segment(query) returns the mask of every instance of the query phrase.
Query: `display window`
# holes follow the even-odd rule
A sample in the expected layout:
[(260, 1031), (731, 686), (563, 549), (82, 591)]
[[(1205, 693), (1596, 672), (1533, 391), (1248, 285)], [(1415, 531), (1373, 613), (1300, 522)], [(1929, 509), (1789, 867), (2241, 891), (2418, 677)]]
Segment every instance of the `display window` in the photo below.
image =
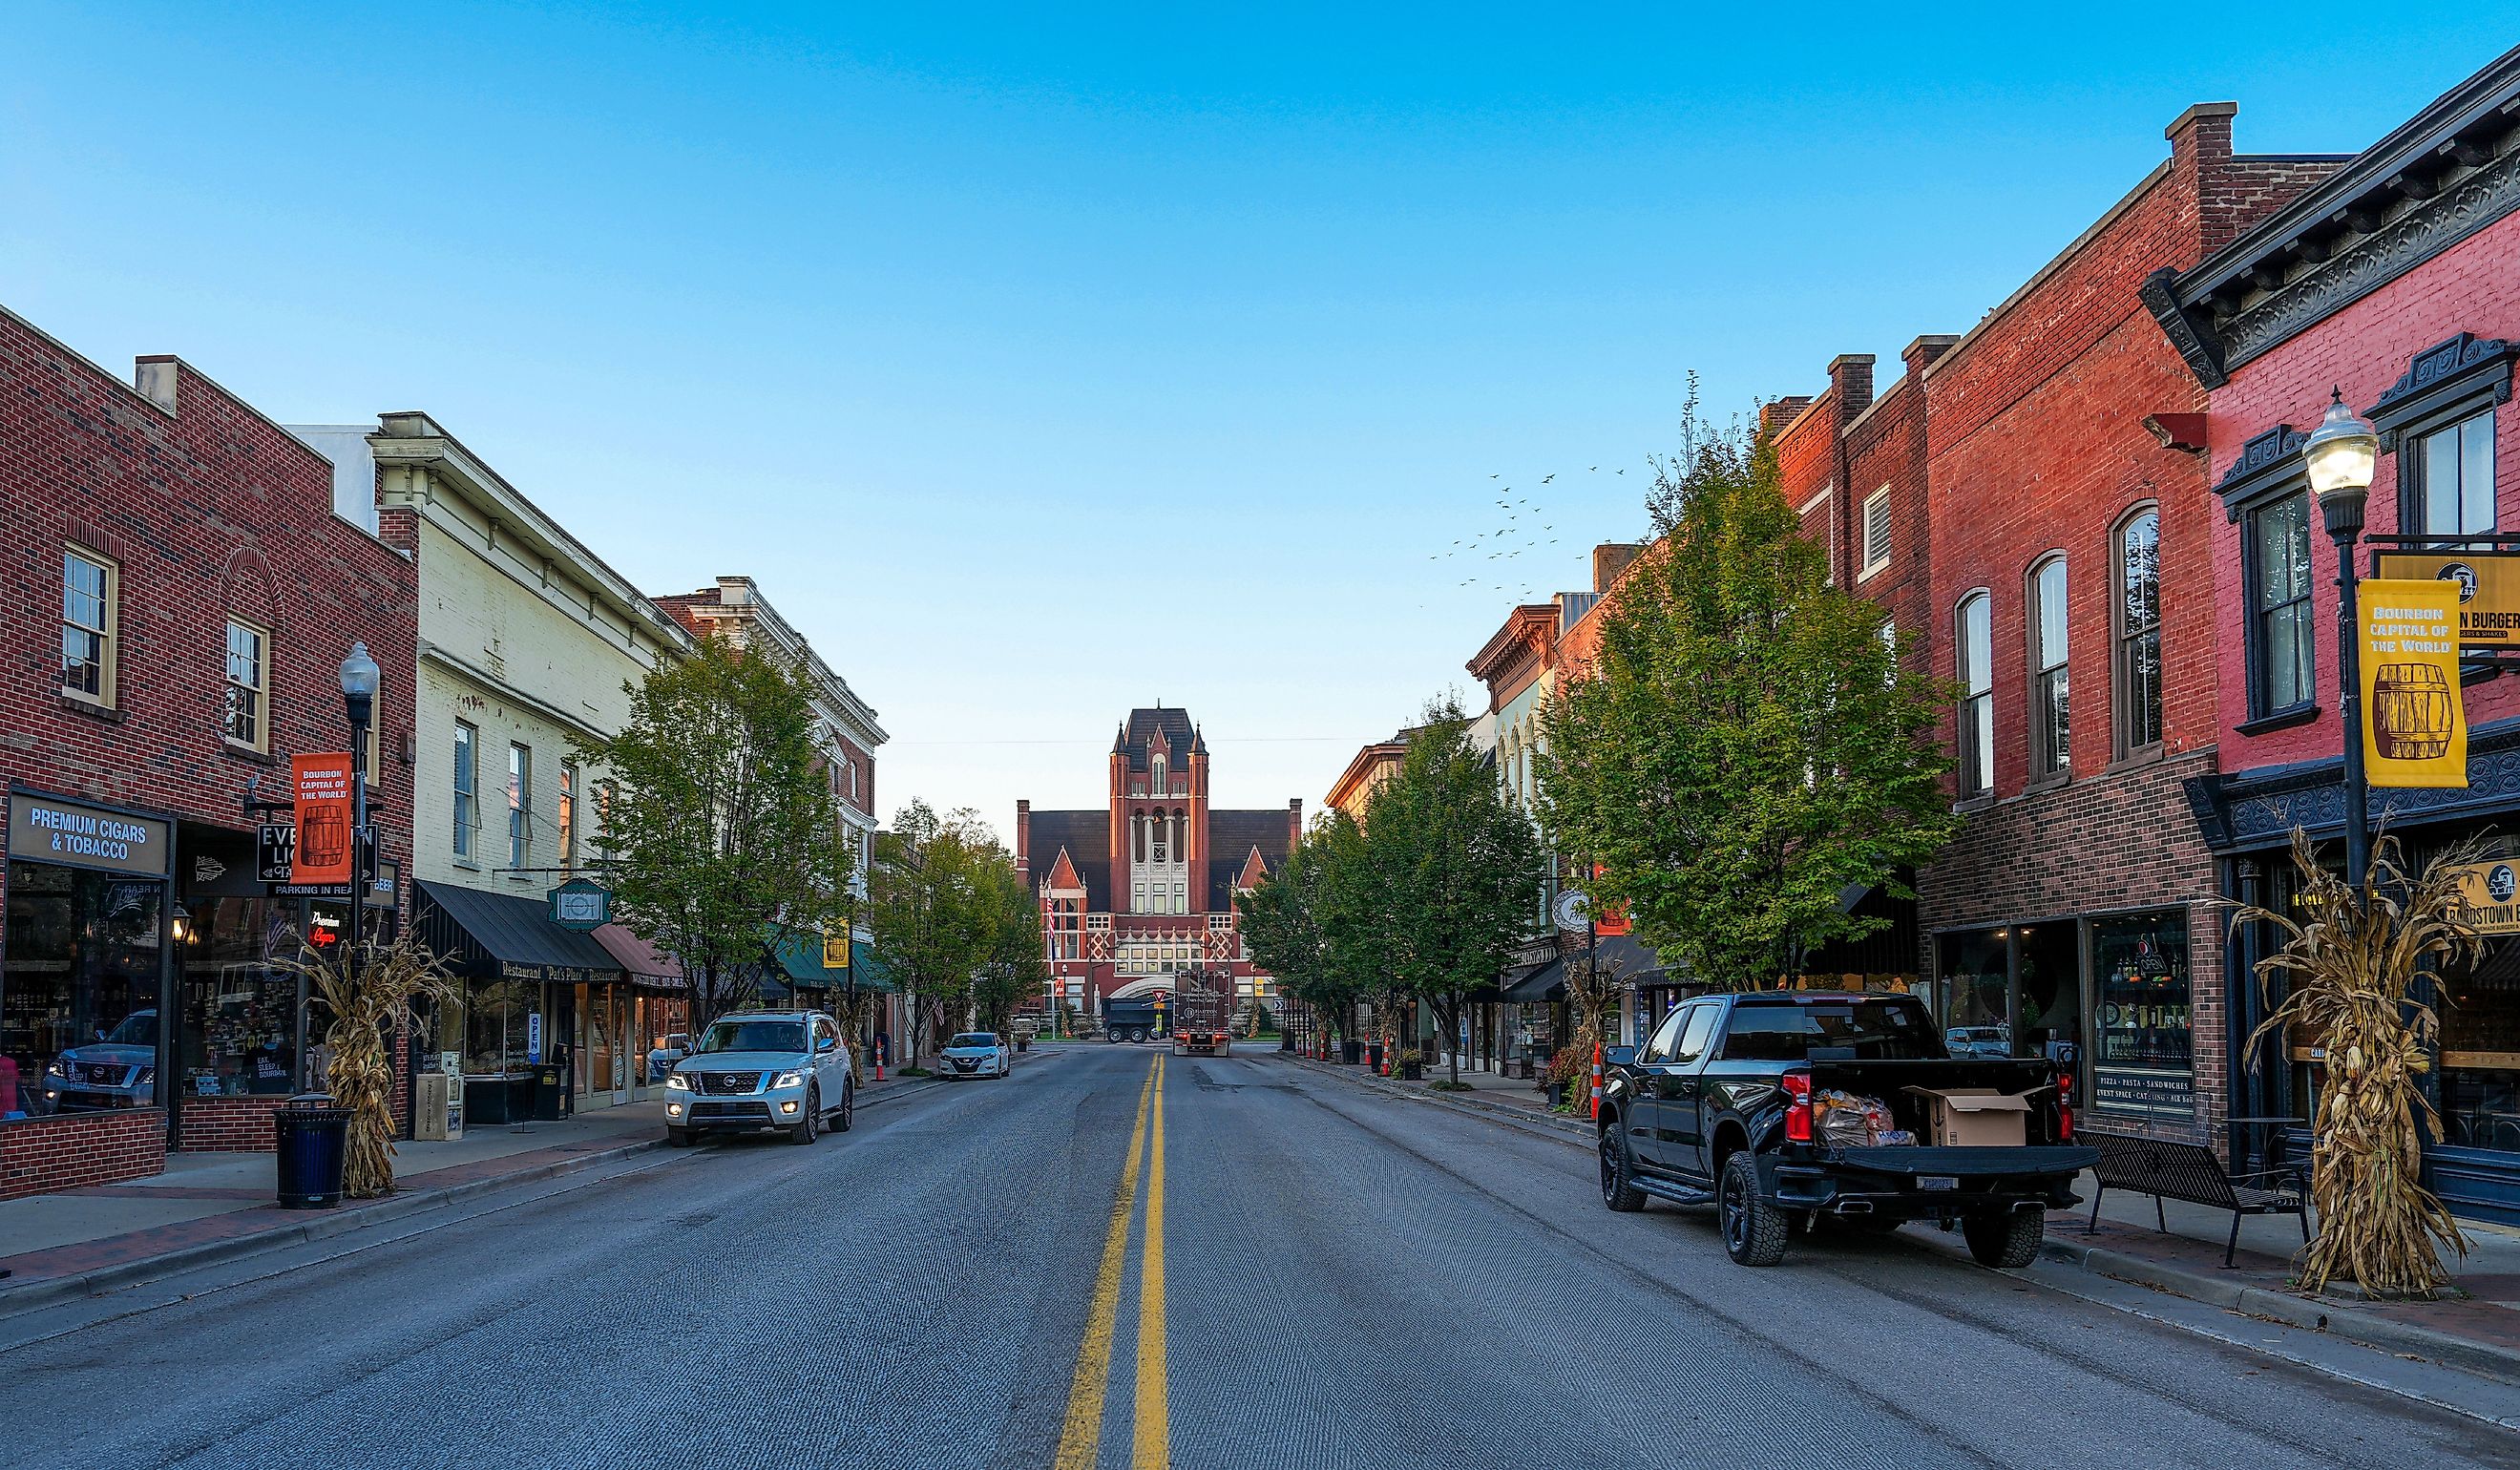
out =
[(539, 981), (502, 980), (472, 980), (466, 985), (464, 1006), (464, 1070), (469, 1077), (530, 1076), (528, 1056), (531, 1017), (541, 1003), (542, 986)]
[(2520, 1152), (2520, 937), (2490, 940), (2487, 955), (2475, 965), (2446, 977), (2439, 1011), (2441, 1043), (2441, 1110), (2445, 1142), (2468, 1146)]
[(2186, 913), (2182, 909), (2098, 918), (2091, 923), (2092, 971), (2095, 978), (2097, 1055), (2092, 1059), (2093, 1104), (2102, 1110), (2186, 1119), (2194, 1117), (2191, 982)]
[(36, 1115), (156, 1105), (164, 881), (100, 870), (12, 860), (7, 869), (5, 967), (0, 967), (0, 1054), (14, 1064), (17, 1084), (16, 1112)]
[(178, 930), (183, 1016), (175, 1061), (183, 1096), (286, 1095), (295, 1091), (298, 1074), (298, 1009), (302, 993), (301, 978), (275, 962), (294, 956), (301, 944), (292, 920), (295, 904), (286, 901), (226, 897), (192, 900)]

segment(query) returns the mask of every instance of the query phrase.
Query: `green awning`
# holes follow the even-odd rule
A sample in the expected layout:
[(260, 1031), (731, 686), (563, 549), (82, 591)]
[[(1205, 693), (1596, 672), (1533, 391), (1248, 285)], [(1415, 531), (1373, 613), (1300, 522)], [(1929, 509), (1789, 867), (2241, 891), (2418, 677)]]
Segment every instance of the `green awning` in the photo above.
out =
[[(844, 990), (852, 985), (850, 969), (823, 965), (823, 943), (818, 935), (790, 935), (786, 941), (768, 947), (778, 967), (771, 979), (784, 978), (787, 984), (798, 989)], [(855, 987), (862, 990), (890, 991), (890, 977), (864, 943), (851, 944), (851, 958), (856, 968)]]

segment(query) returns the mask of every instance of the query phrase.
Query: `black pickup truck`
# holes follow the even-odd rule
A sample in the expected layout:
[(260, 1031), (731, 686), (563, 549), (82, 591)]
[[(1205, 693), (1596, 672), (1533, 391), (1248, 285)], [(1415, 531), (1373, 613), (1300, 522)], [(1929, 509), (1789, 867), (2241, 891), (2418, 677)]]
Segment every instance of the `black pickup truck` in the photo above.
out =
[[(1792, 1229), (1825, 1216), (1878, 1228), (1921, 1219), (1958, 1222), (1973, 1257), (1990, 1266), (2020, 1267), (2035, 1259), (2048, 1209), (2072, 1206), (2074, 1177), (2096, 1162), (2096, 1149), (2073, 1145), (2069, 1081), (2044, 1059), (1952, 1058), (1922, 1002), (1905, 995), (1778, 991), (1707, 996), (1688, 1001), (1668, 1015), (1644, 1047), (1609, 1048), (1598, 1133), (1603, 1200), (1614, 1211), (1637, 1211), (1650, 1195), (1683, 1204), (1715, 1203), (1728, 1253), (1737, 1264), (1768, 1267), (1781, 1259)], [(1928, 1130), (1933, 1099), (1911, 1090), (1985, 1090), (2021, 1100), (2022, 1145), (1936, 1146)], [(1848, 1133), (1826, 1119), (1825, 1104), (1851, 1097), (1875, 1105), (1874, 1128)]]

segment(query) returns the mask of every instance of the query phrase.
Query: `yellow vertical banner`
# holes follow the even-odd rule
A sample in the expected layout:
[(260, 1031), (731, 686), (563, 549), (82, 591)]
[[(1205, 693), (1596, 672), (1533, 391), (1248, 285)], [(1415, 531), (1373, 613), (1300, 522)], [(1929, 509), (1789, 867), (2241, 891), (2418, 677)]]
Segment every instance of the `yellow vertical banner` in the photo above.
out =
[(846, 923), (835, 926), (826, 924), (823, 934), (823, 967), (829, 970), (846, 970), (850, 968), (851, 935)]
[(2360, 583), (2361, 692), (2364, 712), (2363, 736), (2367, 781), (2374, 787), (2465, 788), (2467, 736), (2459, 678), (2459, 584), (2451, 581), (2376, 579)]

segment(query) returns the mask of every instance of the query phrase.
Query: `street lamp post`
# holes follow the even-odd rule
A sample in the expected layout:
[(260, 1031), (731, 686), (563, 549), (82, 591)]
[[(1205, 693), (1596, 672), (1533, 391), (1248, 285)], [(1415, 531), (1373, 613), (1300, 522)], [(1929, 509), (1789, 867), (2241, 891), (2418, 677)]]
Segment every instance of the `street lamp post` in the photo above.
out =
[(351, 877), (344, 976), (356, 985), (366, 894), (373, 879), (374, 850), (364, 837), (369, 824), (366, 756), (367, 735), (373, 712), (373, 703), (382, 672), (362, 642), (356, 642), (339, 668), (339, 682), (351, 730), (353, 821)]
[(2339, 592), (2337, 629), (2343, 753), (2345, 849), (2348, 879), (2360, 889), (2367, 882), (2369, 864), (2369, 827), (2363, 743), (2355, 544), (2364, 525), (2367, 497), (2374, 474), (2379, 440), (2372, 425), (2355, 415), (2337, 388), (2322, 421), (2302, 447), (2310, 483), (2337, 551)]

